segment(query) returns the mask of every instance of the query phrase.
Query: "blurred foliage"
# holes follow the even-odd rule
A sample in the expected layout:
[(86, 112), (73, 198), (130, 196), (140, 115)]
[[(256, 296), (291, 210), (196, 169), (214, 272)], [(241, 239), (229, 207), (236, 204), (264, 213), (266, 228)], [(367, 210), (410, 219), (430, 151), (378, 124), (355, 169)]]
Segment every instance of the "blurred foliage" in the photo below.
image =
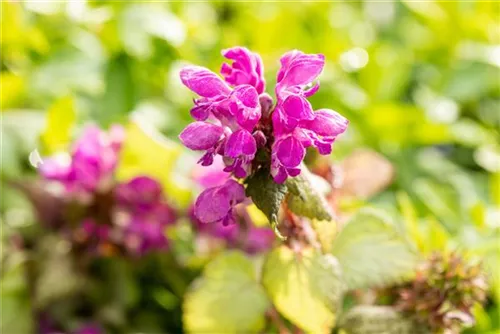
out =
[[(175, 143), (159, 143), (144, 135), (145, 130), (131, 120), (139, 118), (176, 142), (179, 131), (189, 122), (190, 93), (178, 81), (178, 70), (188, 61), (217, 71), (221, 61), (220, 49), (242, 44), (261, 54), (266, 65), (266, 79), (271, 93), (281, 53), (296, 48), (305, 52), (326, 54), (327, 64), (321, 79), (322, 90), (310, 99), (315, 108), (327, 107), (339, 111), (351, 121), (349, 130), (336, 144), (332, 158), (338, 162), (360, 147), (370, 148), (388, 159), (395, 170), (395, 178), (390, 187), (374, 196), (359, 201), (341, 200), (339, 206), (347, 211), (366, 205), (383, 208), (403, 222), (399, 227), (407, 232), (416, 249), (427, 255), (433, 250), (457, 247), (482, 260), (490, 272), (491, 298), (485, 309), (478, 308), (477, 333), (492, 332), (499, 327), (500, 281), (500, 136), (500, 4), (496, 2), (429, 1), (264, 3), (213, 2), (136, 3), (80, 0), (55, 2), (1, 1), (1, 87), (0, 102), (2, 122), (2, 178), (31, 178), (36, 172), (27, 157), (34, 149), (49, 153), (66, 147), (85, 123), (92, 122), (105, 126), (118, 122), (128, 125), (129, 140), (125, 145), (124, 161), (119, 170), (120, 179), (140, 172), (159, 177), (173, 202), (183, 208), (190, 200), (190, 185), (185, 179), (195, 160)], [(131, 303), (139, 313), (131, 320), (133, 328), (142, 329), (155, 323), (176, 330), (180, 328), (180, 315), (176, 313), (183, 290), (171, 270), (163, 268), (159, 270), (175, 289), (168, 289), (146, 273), (157, 272), (146, 265), (136, 279), (146, 285), (156, 301), (154, 305), (147, 304), (145, 295), (132, 297), (135, 283), (122, 282), (130, 300), (115, 303)], [(27, 290), (21, 286), (23, 255), (8, 248), (2, 251), (2, 309), (2, 332), (28, 332), (31, 325)], [(36, 235), (36, 223), (27, 201), (11, 189), (2, 186), (1, 216), (3, 244), (19, 229), (30, 235)], [(101, 305), (100, 316), (123, 330), (126, 316), (116, 305)], [(272, 295), (285, 316), (313, 330), (304, 314), (297, 314), (280, 295)], [(313, 303), (317, 316), (330, 320), (334, 315), (325, 305)], [(260, 328), (259, 314), (242, 314), (250, 328)], [(189, 246), (182, 246), (189, 232), (177, 231), (179, 253)], [(155, 318), (158, 309), (174, 314), (169, 320)], [(275, 262), (289, 271), (280, 254), (276, 254)], [(279, 280), (266, 283), (288, 285), (294, 282)], [(194, 293), (204, 303), (202, 290)], [(260, 308), (266, 299), (258, 297)], [(204, 284), (211, 285), (208, 276)], [(213, 325), (197, 323), (191, 326)]]

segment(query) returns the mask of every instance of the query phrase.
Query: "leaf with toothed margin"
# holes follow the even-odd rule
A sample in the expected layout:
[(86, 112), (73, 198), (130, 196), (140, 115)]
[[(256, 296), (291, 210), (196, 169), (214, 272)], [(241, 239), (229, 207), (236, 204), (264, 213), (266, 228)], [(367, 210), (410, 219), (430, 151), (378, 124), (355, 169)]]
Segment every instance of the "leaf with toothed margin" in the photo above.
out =
[(344, 279), (350, 289), (356, 289), (370, 287), (382, 287), (403, 282), (411, 278), (419, 260), (418, 254), (393, 222), (383, 211), (372, 209), (363, 209), (353, 216), (334, 240), (331, 252), (339, 261), (342, 268)]
[(313, 219), (330, 221), (333, 220), (333, 215), (330, 208), (323, 195), (318, 191), (321, 187), (314, 175), (310, 173), (308, 169), (305, 165), (301, 165), (301, 174), (292, 178), (288, 178), (286, 184), (289, 190), (289, 193), (287, 199), (288, 208), (297, 215)]
[(252, 200), (257, 207), (266, 215), (271, 224), (276, 234), (279, 238), (283, 239), (277, 228), (278, 222), (278, 214), (281, 204), (284, 199), (287, 192), (287, 187), (283, 184), (279, 184), (273, 181), (268, 169), (261, 169), (248, 178), (247, 181), (246, 195), (252, 198)]

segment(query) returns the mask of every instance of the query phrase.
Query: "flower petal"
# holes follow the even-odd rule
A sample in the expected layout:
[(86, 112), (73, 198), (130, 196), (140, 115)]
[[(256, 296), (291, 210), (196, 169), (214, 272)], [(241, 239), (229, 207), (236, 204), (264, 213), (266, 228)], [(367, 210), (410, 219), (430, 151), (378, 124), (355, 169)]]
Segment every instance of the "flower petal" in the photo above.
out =
[(334, 137), (344, 132), (347, 128), (349, 121), (344, 117), (338, 113), (332, 110), (328, 109), (320, 109), (314, 113), (314, 119), (309, 121), (303, 121), (300, 126), (304, 128), (308, 129), (316, 133), (321, 136)]
[(256, 151), (256, 142), (254, 138), (251, 133), (243, 129), (241, 129), (231, 134), (226, 143), (225, 150), (225, 155), (229, 157), (236, 158), (243, 156), (247, 156), (251, 158), (255, 155)]
[(252, 86), (248, 85), (242, 85), (235, 88), (232, 96), (233, 100), (231, 107), (232, 112), (236, 119), (239, 125), (251, 132), (261, 118), (261, 110), (259, 102), (259, 97), (256, 90)]
[(304, 158), (305, 154), (305, 149), (299, 139), (295, 138), (292, 134), (280, 140), (274, 145), (276, 145), (274, 149), (276, 152), (277, 157), (281, 164), (287, 168), (291, 168), (296, 167), (301, 163)]
[(193, 150), (206, 150), (210, 148), (214, 147), (219, 140), (224, 131), (222, 127), (206, 122), (197, 121), (190, 124), (183, 130), (179, 136), (182, 143), (187, 147)]
[(245, 106), (251, 108), (256, 108), (259, 104), (259, 96), (255, 88), (249, 85), (241, 85), (237, 87), (236, 87), (233, 92), (233, 96)]
[(278, 82), (280, 87), (285, 87), (309, 84), (315, 80), (322, 71), (325, 63), (324, 56), (321, 54), (305, 54), (300, 51), (294, 50), (283, 55), (281, 62), (282, 66), (278, 74)]
[(264, 90), (265, 82), (263, 75), (263, 65), (261, 57), (256, 53), (252, 52), (246, 48), (242, 47), (234, 47), (222, 51), (222, 55), (227, 58), (234, 61), (232, 66), (225, 63), (222, 65), (221, 72), (227, 82), (235, 86), (243, 84), (248, 84), (254, 87), (260, 95)]
[(180, 73), (180, 77), (184, 85), (186, 86), (194, 92), (203, 97), (212, 98), (221, 95), (227, 95), (230, 93), (230, 89), (219, 76), (204, 67), (196, 66), (185, 66)]
[(131, 206), (140, 209), (147, 209), (161, 200), (162, 196), (162, 186), (155, 180), (146, 176), (138, 176), (126, 183), (116, 186), (115, 195), (119, 204)]
[(283, 102), (282, 107), (286, 115), (293, 118), (300, 120), (310, 120), (314, 118), (314, 115), (310, 103), (304, 98), (300, 96), (296, 95), (289, 95)]
[(245, 198), (244, 186), (233, 180), (228, 180), (224, 185), (207, 189), (200, 194), (196, 201), (194, 212), (195, 216), (203, 223), (211, 223), (225, 220), (226, 216), (231, 213), (232, 207), (237, 204), (242, 202)]

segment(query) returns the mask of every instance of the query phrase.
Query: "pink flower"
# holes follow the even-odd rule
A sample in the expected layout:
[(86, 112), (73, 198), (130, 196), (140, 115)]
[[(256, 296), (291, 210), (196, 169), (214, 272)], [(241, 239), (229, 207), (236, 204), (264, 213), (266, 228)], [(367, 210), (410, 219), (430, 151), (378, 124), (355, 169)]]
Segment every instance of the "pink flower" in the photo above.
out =
[[(207, 166), (212, 165), (215, 154), (219, 154), (228, 158), (227, 162), (228, 170), (234, 171), (241, 177), (246, 177), (249, 165), (257, 150), (255, 141), (252, 135), (253, 130), (261, 118), (261, 111), (258, 94), (254, 87), (247, 85), (239, 85), (232, 91), (216, 74), (206, 69), (195, 66), (188, 66), (181, 71), (181, 81), (202, 98), (195, 100), (195, 106), (190, 112), (197, 121), (187, 126), (181, 133), (179, 137), (182, 143), (191, 150), (206, 151), (200, 160), (201, 165)], [(234, 145), (235, 136), (245, 141), (242, 146), (245, 150), (240, 152)]]
[[(281, 67), (277, 75), (277, 83), (275, 89), (277, 101), (273, 109), (273, 99), (264, 92), (263, 66), (260, 56), (240, 46), (222, 51), (224, 56), (233, 61), (231, 65), (224, 63), (221, 69), (225, 82), (214, 73), (204, 68), (196, 66), (185, 67), (180, 74), (182, 82), (199, 96), (190, 112), (196, 121), (185, 128), (179, 136), (184, 145), (193, 150), (205, 152), (199, 161), (204, 167), (212, 164), (216, 155), (222, 156), (225, 167), (222, 169), (237, 178), (245, 178), (259, 168), (268, 168), (276, 183), (283, 183), (289, 176), (293, 177), (300, 174), (300, 166), (306, 154), (306, 148), (311, 146), (316, 147), (320, 154), (330, 154), (334, 140), (347, 129), (348, 121), (343, 116), (329, 109), (314, 111), (307, 98), (317, 92), (320, 84), (315, 82), (323, 69), (326, 60), (322, 54), (308, 54), (295, 50), (285, 53), (280, 60)], [(232, 206), (243, 200), (231, 201), (227, 186), (209, 188), (198, 197), (195, 214), (203, 222), (229, 221)], [(260, 148), (264, 149), (264, 156), (271, 152), (270, 161), (254, 161)], [(244, 198), (243, 187), (233, 180), (235, 184), (233, 190)], [(215, 195), (220, 196), (212, 203), (208, 198)], [(214, 206), (220, 204), (222, 209), (218, 211)], [(273, 122), (270, 130), (269, 116)]]
[(263, 63), (261, 57), (256, 53), (254, 53), (243, 47), (235, 47), (223, 50), (222, 55), (228, 59), (233, 60), (232, 66), (224, 62), (221, 68), (221, 73), (224, 77), (225, 81), (232, 85), (236, 86), (246, 84), (253, 86), (259, 94), (263, 94), (265, 87), (265, 80), (263, 77)]
[(112, 179), (114, 171), (116, 167), (122, 142), (124, 137), (124, 131), (122, 127), (118, 126), (112, 126), (108, 132), (101, 131), (97, 126), (93, 125), (86, 127), (81, 137), (77, 140), (69, 157), (58, 155), (46, 159), (40, 168), (40, 172), (44, 176), (46, 180), (55, 181), (63, 184), (66, 190), (70, 193), (90, 193), (95, 191), (101, 187), (109, 185)]
[(125, 183), (118, 185), (115, 190), (115, 197), (117, 201), (117, 207), (115, 210), (115, 218), (123, 236), (123, 242), (126, 249), (135, 254), (142, 254), (152, 250), (167, 249), (169, 244), (165, 232), (166, 227), (174, 223), (176, 219), (176, 215), (174, 211), (166, 202), (163, 196), (161, 185), (154, 179), (144, 176), (139, 176)]
[(212, 223), (221, 222), (225, 225), (228, 225), (234, 222), (233, 215), (233, 207), (237, 204), (243, 202), (246, 197), (244, 187), (236, 181), (229, 179), (222, 185), (206, 189), (197, 198), (195, 205), (194, 213), (197, 219), (204, 223)]

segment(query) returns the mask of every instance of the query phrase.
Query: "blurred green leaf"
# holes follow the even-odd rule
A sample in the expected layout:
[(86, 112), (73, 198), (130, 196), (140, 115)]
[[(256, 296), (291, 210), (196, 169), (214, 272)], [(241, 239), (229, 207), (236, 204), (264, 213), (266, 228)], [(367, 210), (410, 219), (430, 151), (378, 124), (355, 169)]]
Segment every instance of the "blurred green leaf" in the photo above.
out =
[[(0, 332), (5, 333), (28, 334), (33, 333), (34, 327), (34, 322), (32, 316), (31, 300), (29, 299), (28, 290), (25, 279), (25, 262), (18, 262), (16, 263), (11, 263), (7, 266), (3, 266), (0, 282), (2, 289), (0, 289), (0, 296), (2, 303), (1, 311), (2, 315), (0, 322)], [(10, 254), (12, 257), (14, 254)]]
[(67, 149), (72, 137), (72, 133), (76, 120), (76, 113), (74, 99), (68, 96), (58, 100), (52, 104), (47, 113), (45, 128), (41, 135), (41, 139), (44, 149), (43, 151), (48, 155)]
[(69, 253), (70, 245), (68, 241), (55, 237), (50, 236), (40, 241), (37, 251), (35, 263), (37, 267), (38, 276), (36, 282), (36, 296), (34, 302), (37, 308), (43, 309), (51, 303), (55, 301), (73, 297), (81, 289), (83, 282), (83, 277), (78, 274)]
[(123, 121), (134, 108), (135, 98), (134, 83), (130, 67), (130, 61), (125, 55), (121, 54), (109, 62), (105, 74), (105, 81), (106, 89), (101, 99), (97, 102), (95, 118), (104, 126), (109, 126), (114, 122)]
[(379, 286), (380, 287), (402, 282), (411, 277), (418, 262), (418, 256), (407, 241), (394, 224), (386, 215), (379, 211), (363, 209), (353, 217), (341, 231), (333, 244), (332, 254), (338, 258), (342, 268), (344, 280), (350, 289), (354, 289)]
[(336, 259), (330, 255), (321, 255), (310, 249), (305, 249), (298, 253), (285, 246), (280, 246), (268, 254), (263, 271), (263, 283), (277, 310), (290, 321), (305, 331), (313, 333), (329, 333), (334, 325), (336, 320), (344, 288), (341, 277), (340, 268)]
[[(2, 94), (0, 98), (0, 110), (4, 111), (5, 110), (15, 105), (19, 100), (22, 96), (24, 92), (25, 79), (23, 77), (7, 72), (1, 72), (0, 77), (0, 83), (2, 86)], [(2, 24), (3, 27), (3, 21)]]
[(343, 333), (350, 334), (429, 334), (424, 328), (420, 328), (416, 323), (412, 322), (411, 318), (407, 318), (395, 309), (388, 306), (362, 305), (358, 305), (351, 309), (343, 316), (341, 325), (340, 326)]
[(311, 221), (311, 225), (315, 232), (318, 240), (321, 246), (321, 248), (324, 253), (330, 253), (335, 238), (337, 234), (337, 222), (333, 220), (331, 221), (312, 219)]
[(221, 255), (208, 264), (202, 276), (194, 282), (185, 297), (183, 308), (184, 312), (183, 316), (184, 328), (189, 333), (257, 333), (264, 329), (265, 321), (265, 311), (270, 306), (263, 288), (258, 284), (254, 264), (242, 253), (234, 251)]
[(433, 252), (447, 252), (448, 248), (451, 238), (447, 230), (433, 217), (429, 217), (424, 222), (426, 223), (422, 224), (423, 234), (427, 236), (424, 243), (424, 254), (430, 255)]
[(167, 198), (183, 208), (188, 204), (192, 196), (187, 184), (181, 184), (182, 176), (175, 172), (175, 166), (179, 159), (182, 152), (182, 146), (167, 139), (150, 127), (137, 121), (133, 121), (128, 124), (126, 131), (126, 136), (116, 174), (117, 179), (124, 181), (138, 175), (146, 175), (155, 178), (161, 182), (165, 191)]

